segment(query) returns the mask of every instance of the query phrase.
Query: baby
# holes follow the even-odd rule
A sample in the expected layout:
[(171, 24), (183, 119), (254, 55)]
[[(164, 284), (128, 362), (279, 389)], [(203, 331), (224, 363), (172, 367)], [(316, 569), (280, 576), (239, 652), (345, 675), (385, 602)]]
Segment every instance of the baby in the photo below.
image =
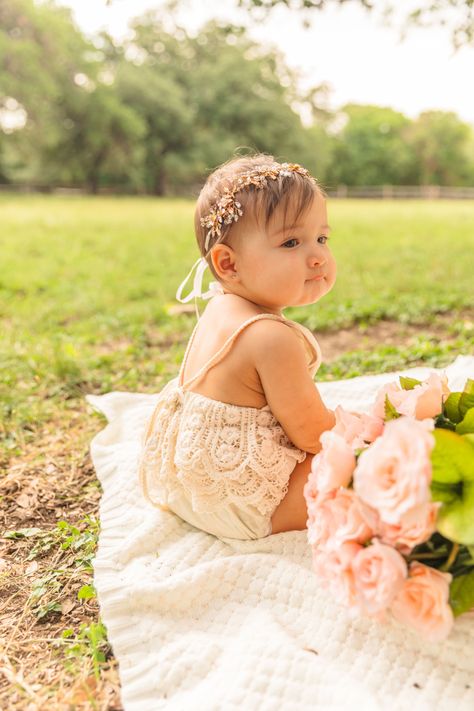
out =
[[(180, 296), (190, 274), (177, 291), (177, 299), (184, 302), (199, 296), (210, 300), (190, 337), (178, 376), (163, 388), (145, 434), (139, 472), (145, 496), (156, 505), (170, 510), (189, 523), (220, 538), (254, 539), (289, 530), (305, 530), (307, 514), (303, 491), (314, 454), (320, 450), (320, 435), (335, 424), (334, 413), (324, 405), (313, 378), (321, 362), (321, 351), (310, 330), (282, 315), (283, 308), (317, 303), (335, 285), (336, 265), (330, 250), (325, 195), (315, 179), (301, 165), (276, 162), (272, 156), (261, 154), (235, 158), (215, 170), (208, 178), (198, 198), (195, 213), (195, 232), (202, 257), (198, 259), (193, 291), (184, 299)], [(204, 294), (200, 291), (203, 273), (207, 265), (216, 279)]]

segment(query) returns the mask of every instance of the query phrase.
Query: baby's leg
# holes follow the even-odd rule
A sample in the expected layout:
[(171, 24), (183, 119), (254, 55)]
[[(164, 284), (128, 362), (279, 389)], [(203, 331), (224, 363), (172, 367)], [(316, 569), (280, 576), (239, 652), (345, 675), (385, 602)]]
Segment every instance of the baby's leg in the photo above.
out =
[(277, 507), (271, 519), (272, 527), (272, 534), (293, 530), (304, 530), (306, 527), (306, 522), (308, 517), (307, 512), (306, 502), (303, 494), (303, 490), (306, 483), (311, 469), (311, 465), (314, 454), (308, 453), (304, 462), (298, 463), (290, 476), (288, 492)]

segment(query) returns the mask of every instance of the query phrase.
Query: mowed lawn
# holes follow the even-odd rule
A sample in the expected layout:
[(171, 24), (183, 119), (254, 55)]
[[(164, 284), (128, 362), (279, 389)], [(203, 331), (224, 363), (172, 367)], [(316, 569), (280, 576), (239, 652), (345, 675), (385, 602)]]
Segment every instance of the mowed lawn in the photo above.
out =
[[(0, 299), (1, 327), (0, 358), (1, 418), (5, 453), (20, 454), (22, 442), (34, 437), (38, 424), (78, 405), (86, 392), (103, 392), (112, 389), (154, 391), (175, 374), (196, 317), (193, 310), (176, 315), (171, 313), (177, 287), (199, 255), (193, 232), (193, 201), (177, 199), (29, 196), (0, 196)], [(286, 309), (285, 315), (309, 326), (316, 334), (356, 325), (362, 329), (387, 318), (402, 323), (429, 324), (437, 313), (451, 314), (450, 326), (457, 338), (448, 344), (422, 339), (408, 350), (404, 342), (389, 347), (382, 341), (370, 350), (354, 348), (320, 367), (318, 378), (350, 377), (366, 372), (377, 372), (423, 361), (437, 368), (451, 361), (459, 352), (473, 352), (473, 323), (457, 316), (473, 305), (474, 239), (474, 203), (467, 201), (329, 201), (329, 221), (333, 229), (330, 244), (338, 264), (338, 279), (332, 292), (312, 307)]]

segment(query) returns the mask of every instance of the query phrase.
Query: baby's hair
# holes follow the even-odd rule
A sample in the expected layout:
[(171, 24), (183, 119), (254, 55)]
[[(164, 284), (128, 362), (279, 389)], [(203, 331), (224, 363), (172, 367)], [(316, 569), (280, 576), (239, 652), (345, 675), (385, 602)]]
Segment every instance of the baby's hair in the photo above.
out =
[[(242, 227), (248, 217), (252, 216), (259, 222), (263, 216), (266, 228), (277, 206), (281, 205), (284, 210), (284, 225), (290, 202), (294, 203), (292, 218), (295, 222), (309, 207), (316, 193), (325, 194), (322, 188), (311, 178), (296, 172), (290, 174), (279, 175), (277, 179), (267, 179), (264, 188), (257, 189), (251, 184), (237, 193), (236, 197), (242, 207), (243, 215), (238, 221)], [(214, 277), (219, 278), (213, 267), (210, 253), (214, 245), (218, 243), (233, 245), (232, 239), (236, 232), (235, 223), (223, 224), (220, 237), (212, 239), (207, 251), (205, 246), (208, 227), (201, 225), (201, 219), (208, 214), (211, 208), (222, 196), (225, 188), (231, 188), (239, 177), (257, 168), (274, 166), (277, 162), (272, 155), (261, 153), (255, 155), (234, 157), (216, 168), (208, 177), (199, 195), (195, 210), (194, 221), (196, 238), (201, 255), (205, 258)]]

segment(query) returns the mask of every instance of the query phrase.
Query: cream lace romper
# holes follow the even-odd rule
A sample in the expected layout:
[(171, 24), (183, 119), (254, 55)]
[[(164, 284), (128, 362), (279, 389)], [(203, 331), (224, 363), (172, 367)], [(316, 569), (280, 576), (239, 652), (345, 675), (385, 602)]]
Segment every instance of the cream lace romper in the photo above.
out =
[(261, 408), (225, 403), (189, 390), (189, 386), (223, 359), (240, 333), (253, 322), (263, 318), (277, 319), (295, 329), (304, 342), (308, 357), (308, 368), (313, 378), (321, 362), (321, 350), (311, 331), (300, 324), (274, 314), (259, 314), (245, 321), (227, 340), (219, 351), (186, 384), (182, 382), (184, 370), (197, 328), (197, 323), (189, 341), (178, 376), (169, 382), (160, 393), (157, 405), (151, 417), (144, 437), (140, 468), (140, 476), (145, 495), (157, 506), (170, 510), (189, 523), (220, 538), (253, 539), (271, 535), (271, 517), (288, 490), (289, 478), (297, 462), (303, 462), (307, 453), (293, 445), (267, 405)]

